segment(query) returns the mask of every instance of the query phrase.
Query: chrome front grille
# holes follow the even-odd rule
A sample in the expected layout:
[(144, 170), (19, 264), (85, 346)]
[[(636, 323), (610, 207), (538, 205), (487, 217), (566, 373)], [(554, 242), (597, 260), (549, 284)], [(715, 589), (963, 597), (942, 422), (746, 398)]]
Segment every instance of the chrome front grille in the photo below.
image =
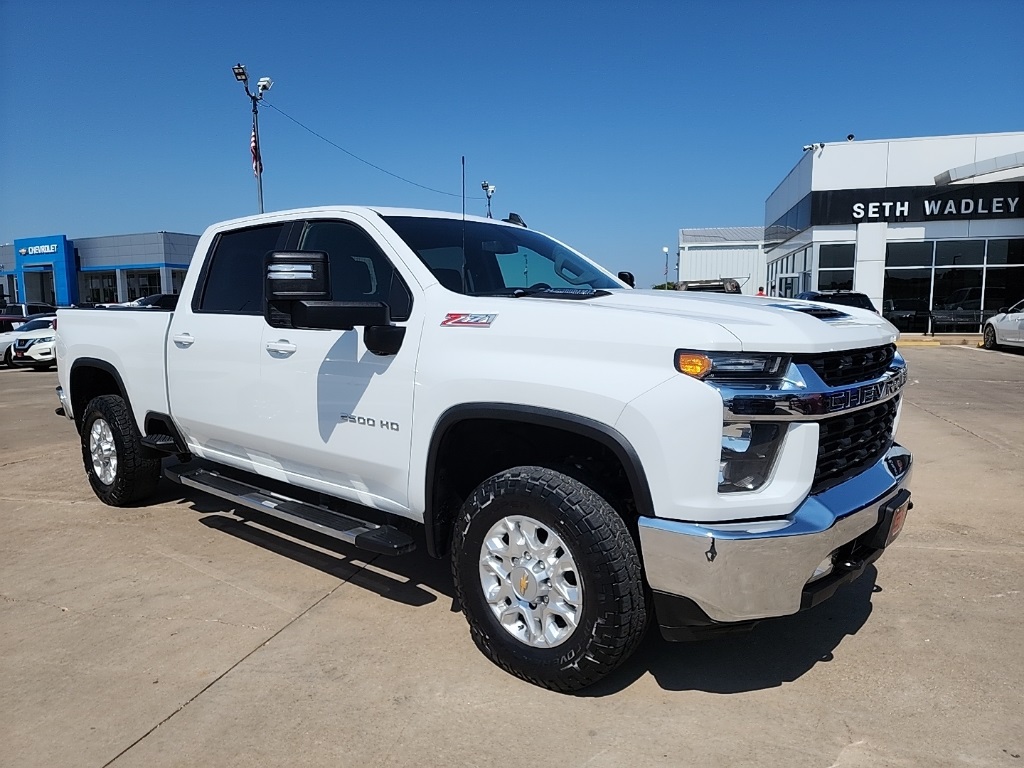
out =
[(894, 358), (896, 350), (895, 343), (877, 347), (809, 355), (798, 355), (793, 358), (794, 362), (810, 366), (821, 379), (830, 387), (841, 386), (875, 379), (879, 377), (888, 369)]
[(878, 405), (821, 420), (817, 463), (811, 493), (819, 493), (851, 477), (876, 462), (892, 446), (895, 419), (901, 397), (895, 397)]

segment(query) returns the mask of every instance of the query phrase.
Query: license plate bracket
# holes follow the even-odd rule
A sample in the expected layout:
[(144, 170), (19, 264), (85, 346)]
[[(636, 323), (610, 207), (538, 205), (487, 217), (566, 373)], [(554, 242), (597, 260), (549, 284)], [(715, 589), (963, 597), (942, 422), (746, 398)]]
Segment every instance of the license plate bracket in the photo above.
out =
[(908, 512), (912, 507), (910, 490), (902, 489), (889, 501), (879, 508), (879, 521), (869, 545), (877, 549), (883, 549), (892, 544), (902, 531)]

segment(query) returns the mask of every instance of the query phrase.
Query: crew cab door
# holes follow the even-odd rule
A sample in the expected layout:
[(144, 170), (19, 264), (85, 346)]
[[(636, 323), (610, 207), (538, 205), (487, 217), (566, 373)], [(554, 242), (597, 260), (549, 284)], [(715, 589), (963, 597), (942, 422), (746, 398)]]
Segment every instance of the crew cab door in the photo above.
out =
[(355, 216), (305, 222), (297, 246), (299, 251), (325, 252), (328, 256), (332, 301), (384, 302), (389, 306), (392, 322), (407, 329), (396, 355), (376, 355), (366, 347), (362, 326), (347, 330), (312, 330), (289, 327), (290, 319), (265, 325), (260, 352), (260, 371), (263, 402), (260, 412), (261, 427), (275, 436), (267, 457), (286, 480), (400, 515), (408, 512), (408, 478), (411, 437), (414, 374), (422, 316), (414, 310), (410, 285), (416, 285), (411, 276), (403, 276), (398, 258), (370, 222)]
[(260, 386), (264, 317), (264, 260), (266, 253), (285, 248), (294, 223), (287, 222), (222, 233), (216, 237), (204, 266), (192, 288), (192, 300), (179, 302), (172, 318), (167, 343), (167, 384), (171, 413), (195, 454), (251, 470), (271, 439), (260, 414), (264, 398)]

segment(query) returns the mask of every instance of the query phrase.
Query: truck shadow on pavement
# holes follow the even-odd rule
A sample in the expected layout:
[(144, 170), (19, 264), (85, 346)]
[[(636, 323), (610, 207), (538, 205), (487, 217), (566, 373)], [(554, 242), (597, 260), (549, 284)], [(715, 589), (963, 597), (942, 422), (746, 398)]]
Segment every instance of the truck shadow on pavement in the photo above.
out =
[(832, 662), (834, 653), (846, 636), (856, 634), (872, 612), (871, 593), (883, 591), (876, 584), (877, 571), (873, 565), (867, 568), (858, 580), (841, 588), (831, 599), (816, 607), (795, 615), (762, 621), (748, 633), (713, 637), (697, 642), (669, 643), (661, 637), (657, 627), (653, 625), (637, 652), (617, 671), (601, 682), (578, 693), (585, 697), (607, 696), (624, 689), (646, 674), (652, 675), (662, 689), (674, 691), (696, 690), (723, 694), (745, 692), (775, 687), (796, 680), (818, 664)]
[[(871, 594), (882, 591), (876, 584), (877, 571), (873, 564), (854, 582), (840, 589), (831, 599), (808, 611), (762, 622), (746, 633), (713, 637), (697, 642), (669, 643), (662, 638), (654, 622), (635, 654), (619, 669), (597, 684), (575, 694), (582, 697), (602, 697), (617, 694), (649, 673), (663, 690), (678, 691), (696, 690), (724, 694), (775, 688), (798, 679), (819, 663), (829, 663), (845, 637), (858, 633), (872, 611)], [(451, 600), (449, 610), (459, 612), (447, 561), (429, 557), (421, 540), (413, 553), (395, 557), (375, 555), (318, 533), (199, 492), (183, 495), (179, 487), (167, 486), (157, 501), (187, 505), (200, 516), (200, 524), (254, 545), (404, 605), (420, 607), (435, 603), (440, 595)]]
[(426, 555), (424, 542), (418, 541), (416, 550), (409, 554), (397, 557), (383, 556), (357, 548), (333, 538), (198, 491), (184, 495), (181, 488), (166, 482), (154, 503), (174, 503), (187, 506), (200, 515), (199, 522), (210, 529), (229, 535), (374, 593), (383, 598), (412, 606), (425, 606), (438, 600), (438, 594), (454, 601), (454, 591), (446, 561), (436, 560)]

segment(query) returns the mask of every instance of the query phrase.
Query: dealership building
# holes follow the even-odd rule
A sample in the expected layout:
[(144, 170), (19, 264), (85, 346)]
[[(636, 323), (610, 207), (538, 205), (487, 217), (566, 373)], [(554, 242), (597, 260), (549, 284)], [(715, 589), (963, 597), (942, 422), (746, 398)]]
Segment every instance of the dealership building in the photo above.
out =
[(861, 141), (808, 144), (802, 158), (766, 200), (764, 242), (768, 293), (789, 298), (808, 290), (853, 290), (863, 293), (903, 331), (977, 332), (985, 318), (1024, 298), (1024, 132)]
[(113, 303), (129, 301), (156, 293), (179, 293), (199, 235), (163, 232), (69, 239), (64, 234), (18, 239), (12, 244), (0, 246), (0, 297), (9, 302), (44, 303), (63, 306), (85, 303)]
[(695, 281), (733, 279), (740, 285), (741, 293), (754, 295), (760, 287), (766, 286), (766, 259), (764, 245), (764, 229), (759, 226), (743, 226), (739, 227), (679, 229), (677, 281), (681, 283)]

